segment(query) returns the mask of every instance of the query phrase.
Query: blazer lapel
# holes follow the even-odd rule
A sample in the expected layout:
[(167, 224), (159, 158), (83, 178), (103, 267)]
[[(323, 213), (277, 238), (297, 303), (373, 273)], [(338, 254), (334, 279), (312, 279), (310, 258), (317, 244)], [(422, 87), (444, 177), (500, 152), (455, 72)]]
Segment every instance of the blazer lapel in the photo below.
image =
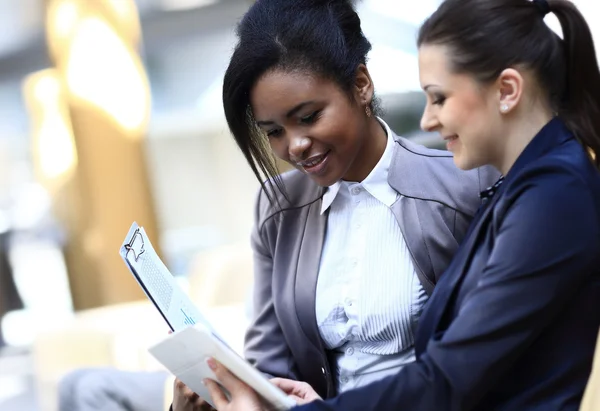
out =
[(447, 309), (452, 296), (455, 290), (468, 269), (472, 256), (476, 249), (475, 245), (484, 230), (486, 222), (489, 218), (494, 206), (500, 197), (503, 190), (504, 183), (489, 201), (480, 208), (471, 225), (463, 242), (459, 248), (451, 263), (438, 283), (420, 319), (415, 344), (417, 357), (425, 351), (428, 341), (435, 335), (438, 330), (439, 325)]
[(327, 220), (327, 213), (321, 215), (320, 210), (322, 200), (314, 203), (309, 206), (305, 227), (305, 231), (302, 240), (296, 272), (295, 283), (295, 305), (296, 311), (300, 325), (306, 335), (315, 346), (321, 351), (321, 341), (318, 329), (316, 317), (316, 291), (320, 261), (322, 252)]
[(430, 295), (434, 287), (433, 283), (425, 273), (432, 271), (432, 264), (431, 259), (428, 253), (423, 232), (420, 226), (420, 220), (418, 214), (418, 208), (416, 202), (409, 199), (401, 195), (396, 202), (390, 207), (397, 221), (408, 249), (413, 261), (417, 275), (426, 288)]
[(411, 256), (418, 276), (429, 295), (433, 290), (434, 284), (427, 274), (433, 271), (431, 258), (427, 250), (427, 246), (416, 202), (405, 196), (405, 193), (413, 193), (417, 188), (421, 191), (427, 187), (427, 183), (411, 170), (412, 166), (411, 157), (406, 150), (400, 148), (399, 137), (394, 135), (396, 142), (388, 177), (388, 183), (400, 195), (396, 202), (390, 207), (399, 226)]

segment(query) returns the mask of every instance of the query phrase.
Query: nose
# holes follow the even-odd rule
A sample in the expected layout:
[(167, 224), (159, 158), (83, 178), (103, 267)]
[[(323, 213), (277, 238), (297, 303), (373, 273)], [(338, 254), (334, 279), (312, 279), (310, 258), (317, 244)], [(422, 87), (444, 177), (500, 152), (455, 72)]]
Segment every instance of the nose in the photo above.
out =
[(439, 128), (440, 124), (436, 116), (432, 113), (429, 105), (427, 105), (424, 110), (420, 123), (420, 126), (423, 131), (432, 132)]
[(311, 139), (305, 136), (299, 135), (290, 138), (288, 150), (290, 159), (291, 161), (296, 162), (304, 160), (306, 157), (306, 155), (312, 144)]

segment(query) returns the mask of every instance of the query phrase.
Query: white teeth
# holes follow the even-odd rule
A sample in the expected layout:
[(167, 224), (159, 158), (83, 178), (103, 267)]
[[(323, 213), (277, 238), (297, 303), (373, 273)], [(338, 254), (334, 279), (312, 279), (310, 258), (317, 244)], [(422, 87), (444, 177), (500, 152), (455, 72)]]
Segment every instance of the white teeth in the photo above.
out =
[(324, 156), (321, 156), (316, 159), (311, 161), (305, 162), (304, 161), (301, 165), (304, 167), (312, 167), (320, 163), (324, 158)]

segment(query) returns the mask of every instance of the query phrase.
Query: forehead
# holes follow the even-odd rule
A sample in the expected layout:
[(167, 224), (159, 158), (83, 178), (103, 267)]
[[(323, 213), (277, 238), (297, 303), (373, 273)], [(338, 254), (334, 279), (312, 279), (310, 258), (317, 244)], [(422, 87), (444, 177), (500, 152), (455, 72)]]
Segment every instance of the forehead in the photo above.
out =
[(473, 75), (466, 73), (457, 73), (451, 70), (451, 51), (447, 46), (433, 45), (424, 45), (419, 48), (419, 72), (421, 87), (424, 89), (435, 91), (440, 89), (445, 92), (449, 92), (462, 95), (476, 94), (482, 97), (487, 94), (494, 91), (494, 85), (480, 83)]
[(446, 82), (450, 80), (452, 76), (452, 74), (449, 69), (450, 65), (448, 55), (448, 51), (447, 47), (439, 45), (425, 45), (419, 46), (418, 55), (419, 73), (421, 85), (423, 88), (429, 84), (437, 84)]
[(316, 74), (306, 72), (294, 71), (273, 70), (267, 72), (257, 80), (250, 93), (250, 103), (255, 116), (257, 119), (274, 116), (281, 112), (286, 111), (301, 103), (309, 101), (321, 101), (342, 95), (342, 92), (334, 82)]

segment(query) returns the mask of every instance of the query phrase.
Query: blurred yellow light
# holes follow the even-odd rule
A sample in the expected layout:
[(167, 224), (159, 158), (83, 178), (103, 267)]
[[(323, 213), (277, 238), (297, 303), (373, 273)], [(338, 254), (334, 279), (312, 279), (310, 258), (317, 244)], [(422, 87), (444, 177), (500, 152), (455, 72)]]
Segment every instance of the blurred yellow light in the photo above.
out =
[(134, 7), (134, 3), (130, 1), (116, 0), (108, 0), (108, 3), (117, 14), (122, 17), (128, 18), (135, 14), (136, 11)]
[(50, 11), (53, 13), (53, 28), (58, 37), (62, 39), (67, 38), (72, 31), (77, 21), (79, 12), (77, 3), (73, 0), (66, 0), (55, 4), (54, 9)]
[(74, 140), (68, 115), (61, 97), (61, 85), (55, 73), (51, 70), (46, 70), (32, 75), (25, 80), (25, 92), (32, 120), (33, 148), (37, 168), (43, 180), (51, 181), (67, 177), (77, 165), (77, 155)]
[(77, 158), (72, 139), (71, 131), (65, 122), (61, 119), (58, 111), (50, 111), (45, 115), (43, 120), (37, 133), (37, 147), (40, 170), (45, 178), (53, 180), (69, 172), (75, 165)]
[(39, 103), (50, 106), (54, 106), (59, 99), (60, 89), (60, 85), (56, 77), (48, 75), (46, 76), (40, 76), (37, 80), (34, 87), (34, 94)]
[(130, 48), (126, 46), (114, 30), (104, 21), (97, 17), (87, 17), (80, 21), (73, 35), (68, 54), (66, 68), (66, 80), (69, 91), (75, 96), (96, 106), (112, 117), (125, 129), (131, 131), (136, 131), (144, 126), (148, 115), (150, 95), (143, 68), (139, 59)]

